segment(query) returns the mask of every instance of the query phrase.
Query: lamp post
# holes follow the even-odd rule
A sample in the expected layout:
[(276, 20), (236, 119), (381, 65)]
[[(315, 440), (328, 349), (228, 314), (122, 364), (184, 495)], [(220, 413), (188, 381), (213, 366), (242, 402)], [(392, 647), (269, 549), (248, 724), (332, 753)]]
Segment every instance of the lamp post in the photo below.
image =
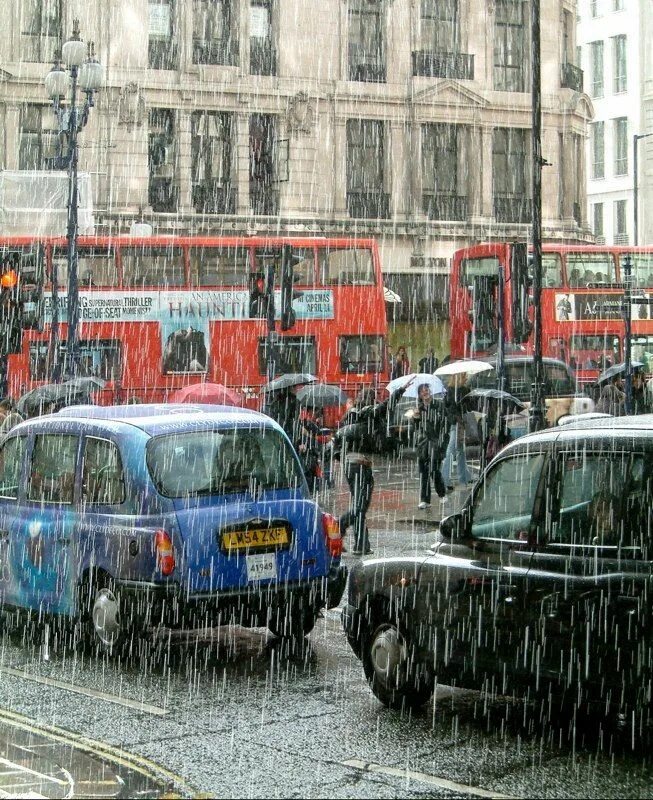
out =
[[(79, 311), (78, 260), (77, 244), (78, 234), (78, 134), (87, 123), (90, 109), (94, 106), (94, 94), (104, 83), (104, 71), (102, 65), (95, 59), (93, 43), (86, 45), (81, 39), (79, 33), (79, 19), (74, 19), (72, 38), (63, 44), (60, 59), (56, 58), (53, 67), (44, 80), (46, 90), (53, 104), (53, 110), (57, 119), (61, 145), (59, 154), (54, 167), (68, 170), (67, 243), (68, 284), (67, 289), (67, 322), (66, 371), (72, 378), (77, 375), (79, 363), (79, 346), (78, 333)], [(85, 94), (83, 105), (78, 108), (77, 99), (78, 86)], [(58, 312), (53, 307), (53, 319)], [(64, 104), (69, 93), (68, 107)], [(56, 352), (53, 357), (58, 361)]]
[(633, 199), (634, 229), (633, 242), (634, 246), (638, 246), (638, 159), (638, 140), (653, 136), (653, 132), (642, 134), (633, 134)]

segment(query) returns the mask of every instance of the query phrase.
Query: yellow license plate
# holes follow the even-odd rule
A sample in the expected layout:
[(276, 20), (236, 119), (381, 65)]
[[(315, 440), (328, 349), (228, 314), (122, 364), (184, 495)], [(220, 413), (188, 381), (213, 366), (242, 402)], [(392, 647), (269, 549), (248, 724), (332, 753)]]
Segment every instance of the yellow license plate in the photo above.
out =
[(227, 532), (222, 534), (222, 545), (227, 552), (250, 549), (273, 547), (289, 544), (289, 530), (284, 526), (269, 528), (253, 528), (248, 530), (234, 531)]

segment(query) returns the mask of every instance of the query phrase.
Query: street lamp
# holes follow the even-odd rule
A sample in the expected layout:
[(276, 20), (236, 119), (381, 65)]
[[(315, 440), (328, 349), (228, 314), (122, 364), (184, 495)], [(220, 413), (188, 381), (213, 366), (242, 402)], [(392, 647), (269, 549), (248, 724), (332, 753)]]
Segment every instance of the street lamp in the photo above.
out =
[(634, 247), (638, 245), (638, 140), (653, 136), (653, 132), (642, 134), (633, 134), (633, 203), (634, 225), (634, 232), (633, 241)]
[[(44, 80), (46, 91), (53, 104), (53, 110), (57, 120), (61, 146), (54, 167), (68, 170), (67, 243), (68, 287), (67, 296), (67, 371), (73, 378), (77, 375), (79, 360), (78, 326), (79, 317), (78, 256), (77, 248), (78, 228), (78, 151), (77, 135), (87, 123), (90, 109), (94, 106), (94, 93), (104, 84), (104, 69), (95, 57), (93, 43), (86, 45), (80, 38), (79, 19), (73, 21), (73, 33), (71, 38), (62, 45), (61, 58), (56, 58), (53, 67)], [(77, 86), (86, 94), (81, 109), (77, 105)], [(61, 152), (64, 138), (66, 143), (65, 154)], [(67, 108), (64, 101), (68, 93), (70, 97)]]

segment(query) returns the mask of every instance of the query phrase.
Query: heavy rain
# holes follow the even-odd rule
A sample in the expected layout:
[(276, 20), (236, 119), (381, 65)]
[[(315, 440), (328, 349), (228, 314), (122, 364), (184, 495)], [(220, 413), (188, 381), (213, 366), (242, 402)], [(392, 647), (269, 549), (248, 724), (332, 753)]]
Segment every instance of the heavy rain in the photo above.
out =
[(0, 797), (651, 797), (653, 717), (653, 306), (651, 67), (646, 48), (653, 35), (652, 10), (637, 0), (146, 0), (2, 0), (0, 60)]

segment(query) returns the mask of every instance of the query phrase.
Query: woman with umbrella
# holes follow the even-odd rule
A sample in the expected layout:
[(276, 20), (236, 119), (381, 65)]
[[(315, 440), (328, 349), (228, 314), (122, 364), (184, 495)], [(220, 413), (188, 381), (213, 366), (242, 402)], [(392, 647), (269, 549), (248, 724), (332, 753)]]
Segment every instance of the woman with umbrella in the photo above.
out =
[(446, 451), (449, 437), (449, 421), (443, 401), (434, 399), (429, 383), (423, 383), (418, 386), (418, 403), (415, 421), (417, 426), (416, 445), (420, 483), (420, 499), (418, 507), (423, 510), (431, 506), (431, 480), (438, 495), (442, 498), (446, 498), (446, 487), (440, 470), (442, 459)]

